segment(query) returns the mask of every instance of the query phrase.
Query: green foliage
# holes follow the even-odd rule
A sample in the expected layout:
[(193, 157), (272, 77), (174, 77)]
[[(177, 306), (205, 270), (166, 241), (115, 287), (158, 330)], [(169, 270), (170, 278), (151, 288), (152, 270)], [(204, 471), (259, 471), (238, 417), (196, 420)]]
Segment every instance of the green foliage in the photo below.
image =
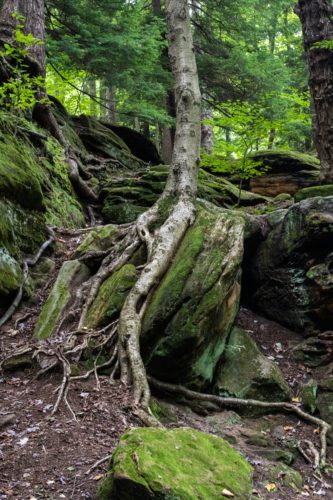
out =
[[(34, 38), (31, 34), (24, 35), (21, 30), (24, 26), (23, 24), (17, 24), (14, 33), (14, 47), (4, 43), (5, 55), (16, 61), (16, 65), (13, 69), (14, 76), (12, 77), (0, 87), (0, 103), (10, 108), (16, 109), (18, 114), (19, 110), (23, 111), (27, 108), (32, 106), (36, 103), (35, 95), (37, 91), (37, 87), (44, 85), (44, 79), (41, 77), (31, 77), (27, 71), (28, 65), (23, 63), (28, 55), (28, 50), (31, 45), (42, 44), (43, 42)], [(20, 23), (24, 23), (24, 17), (14, 12), (13, 17)], [(39, 101), (41, 102), (47, 101), (46, 98)], [(16, 127), (14, 137), (16, 136)]]

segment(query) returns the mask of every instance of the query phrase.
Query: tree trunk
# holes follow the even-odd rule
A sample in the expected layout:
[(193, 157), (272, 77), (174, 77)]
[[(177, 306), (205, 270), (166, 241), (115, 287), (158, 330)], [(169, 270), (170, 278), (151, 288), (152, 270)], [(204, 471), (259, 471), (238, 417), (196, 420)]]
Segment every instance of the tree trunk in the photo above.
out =
[(117, 113), (117, 109), (115, 95), (115, 87), (108, 87), (107, 91), (108, 109), (108, 122), (112, 124), (116, 125), (118, 124)]
[[(169, 53), (174, 80), (174, 89), (177, 107), (176, 131), (173, 157), (165, 189), (158, 201), (138, 218), (135, 225), (120, 244), (124, 246), (115, 248), (103, 263), (100, 270), (91, 278), (89, 295), (85, 290), (87, 300), (82, 309), (79, 328), (84, 328), (89, 308), (97, 294), (102, 281), (124, 264), (139, 245), (139, 238), (147, 246), (148, 262), (137, 282), (128, 295), (121, 312), (118, 327), (118, 353), (121, 370), (121, 380), (126, 384), (133, 384), (136, 409), (137, 415), (149, 425), (161, 425), (150, 413), (149, 407), (150, 391), (143, 362), (140, 353), (140, 337), (143, 317), (150, 298), (150, 293), (159, 282), (167, 270), (188, 228), (195, 221), (198, 174), (200, 162), (200, 103), (201, 99), (195, 57), (193, 48), (188, 0), (166, 0), (166, 15), (168, 31)], [(154, 234), (149, 233), (154, 222)]]
[(107, 119), (107, 110), (105, 106), (107, 105), (106, 101), (107, 97), (107, 89), (104, 87), (102, 81), (100, 84), (100, 99), (101, 103), (100, 108), (100, 119), (104, 120)]
[(135, 128), (138, 133), (140, 130), (139, 124), (139, 120), (138, 117), (135, 117), (134, 122), (135, 120)]
[(17, 24), (21, 24), (11, 15), (16, 11), (25, 18), (23, 32), (26, 35), (30, 33), (36, 38), (44, 42), (43, 44), (31, 46), (30, 50), (29, 50), (31, 57), (37, 61), (40, 67), (40, 74), (44, 79), (46, 75), (45, 46), (44, 6), (44, 0), (4, 0), (0, 14), (0, 39), (8, 43), (12, 43), (13, 39), (13, 32)]
[(294, 11), (298, 16), (302, 24), (303, 38), (304, 48), (307, 55), (309, 71), (309, 83), (312, 105), (315, 112), (312, 121), (313, 138), (321, 164), (321, 173), (319, 177), (319, 182), (324, 183), (333, 184), (333, 99), (332, 88), (333, 84), (332, 59), (332, 51), (328, 49), (312, 49), (315, 42), (320, 42), (326, 40), (333, 41), (333, 9), (331, 0), (299, 0), (294, 7)]
[[(207, 154), (214, 154), (214, 132), (212, 124), (205, 124), (201, 123), (201, 149), (204, 149)], [(201, 115), (201, 122), (207, 119), (212, 120), (213, 118), (213, 113), (211, 109), (203, 108)]]
[(159, 125), (160, 124), (156, 123), (155, 128), (155, 145), (158, 152), (159, 153), (160, 146), (159, 139)]
[(147, 138), (149, 139), (150, 132), (149, 129), (149, 124), (148, 122), (144, 122), (143, 125), (143, 135)]
[(273, 129), (270, 129), (270, 133), (268, 143), (268, 149), (272, 149), (273, 143), (274, 143), (275, 135), (275, 128), (271, 128)]
[[(94, 80), (89, 80), (88, 83), (88, 91), (90, 95), (91, 96), (95, 98), (96, 98), (97, 91), (96, 90), (96, 81)], [(91, 99), (90, 102), (90, 115), (95, 117), (96, 119), (97, 117), (97, 108), (96, 103), (95, 101)]]

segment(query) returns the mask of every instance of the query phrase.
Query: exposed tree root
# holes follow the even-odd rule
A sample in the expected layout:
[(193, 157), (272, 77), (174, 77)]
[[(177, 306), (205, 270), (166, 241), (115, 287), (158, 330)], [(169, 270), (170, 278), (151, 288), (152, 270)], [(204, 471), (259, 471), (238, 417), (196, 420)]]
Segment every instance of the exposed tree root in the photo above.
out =
[(95, 227), (96, 225), (96, 221), (95, 216), (93, 212), (92, 206), (90, 204), (87, 208), (88, 213), (90, 218), (90, 227)]
[(50, 236), (48, 240), (42, 245), (36, 254), (33, 259), (27, 259), (23, 261), (22, 268), (22, 281), (20, 287), (14, 300), (9, 308), (0, 320), (0, 327), (10, 318), (18, 306), (21, 300), (23, 292), (23, 286), (28, 276), (28, 265), (35, 265), (46, 248), (55, 240), (55, 236), (51, 228), (45, 227)]
[[(238, 406), (252, 406), (266, 408), (272, 410), (277, 409), (295, 413), (304, 420), (315, 424), (321, 428), (320, 441), (321, 439), (321, 445), (320, 456), (317, 450), (318, 456), (313, 452), (314, 446), (311, 442), (312, 448), (310, 448), (315, 458), (315, 464), (320, 461), (321, 464), (325, 463), (327, 447), (326, 434), (331, 429), (331, 425), (324, 421), (305, 412), (298, 407), (290, 403), (284, 402), (265, 402), (249, 399), (243, 399), (223, 397), (208, 394), (204, 394), (192, 391), (184, 387), (158, 381), (154, 377), (147, 376), (149, 383), (162, 391), (181, 394), (191, 399), (197, 399), (205, 401), (210, 401), (216, 403), (221, 406), (223, 405), (240, 407)], [(304, 441), (309, 445), (310, 441)]]
[(78, 166), (79, 162), (74, 154), (70, 154), (72, 155), (67, 156), (66, 160), (68, 167), (69, 171), (68, 176), (72, 183), (74, 188), (78, 195), (82, 197), (93, 201), (97, 201), (99, 197), (93, 192), (85, 182), (81, 179)]
[(22, 127), (21, 126), (17, 126), (17, 129), (22, 132), (31, 136), (38, 138), (42, 140), (47, 140), (47, 136), (43, 134), (39, 133), (36, 132)]

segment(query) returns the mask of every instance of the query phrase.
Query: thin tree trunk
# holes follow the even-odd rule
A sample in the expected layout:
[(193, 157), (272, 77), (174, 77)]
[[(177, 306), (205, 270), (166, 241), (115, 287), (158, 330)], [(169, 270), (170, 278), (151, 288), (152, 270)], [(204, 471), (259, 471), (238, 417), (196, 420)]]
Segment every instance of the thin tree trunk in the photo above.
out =
[(214, 154), (214, 132), (212, 124), (203, 124), (202, 122), (207, 119), (212, 120), (213, 118), (213, 112), (211, 109), (203, 108), (201, 115), (201, 149), (204, 149), (207, 154)]
[[(88, 83), (88, 89), (89, 93), (92, 97), (96, 98), (97, 92), (96, 85), (96, 81), (94, 80), (89, 80)], [(96, 102), (91, 99), (90, 102), (90, 115), (97, 118), (97, 107)]]
[(159, 153), (160, 144), (159, 141), (159, 125), (160, 124), (156, 123), (155, 128), (155, 145), (158, 152)]
[(139, 124), (139, 120), (138, 117), (135, 117), (135, 128), (138, 133), (140, 130)]
[(148, 122), (144, 122), (143, 125), (143, 135), (147, 138), (149, 138), (150, 133), (149, 128), (149, 124)]
[(272, 149), (273, 143), (274, 143), (275, 135), (275, 128), (271, 128), (273, 129), (270, 129), (270, 133), (268, 143), (268, 149)]
[(333, 84), (332, 59), (332, 51), (329, 49), (313, 49), (314, 43), (326, 40), (333, 41), (333, 8), (331, 0), (299, 0), (294, 7), (294, 12), (299, 16), (302, 25), (304, 50), (305, 49), (307, 55), (309, 71), (309, 83), (311, 98), (311, 103), (315, 112), (312, 119), (313, 138), (319, 157), (321, 164), (321, 173), (319, 177), (319, 182), (324, 183), (333, 183), (333, 98), (332, 90)]
[(107, 89), (104, 87), (102, 81), (100, 84), (100, 99), (101, 103), (100, 108), (100, 119), (105, 120), (107, 117), (106, 101), (107, 97)]
[(117, 113), (117, 109), (115, 95), (115, 87), (111, 86), (113, 87), (108, 87), (107, 91), (108, 107), (108, 122), (112, 124), (117, 125), (118, 124)]

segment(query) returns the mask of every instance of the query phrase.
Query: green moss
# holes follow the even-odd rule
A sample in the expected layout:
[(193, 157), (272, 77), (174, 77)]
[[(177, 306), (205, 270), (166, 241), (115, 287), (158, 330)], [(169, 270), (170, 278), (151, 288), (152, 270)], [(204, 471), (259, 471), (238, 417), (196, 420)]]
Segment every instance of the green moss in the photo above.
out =
[(4, 247), (0, 247), (0, 296), (6, 295), (19, 289), (19, 287), (22, 280), (22, 273), (18, 262), (11, 257), (8, 252)]
[(301, 385), (300, 390), (299, 397), (300, 401), (307, 411), (309, 411), (313, 414), (316, 409), (317, 401), (317, 389), (318, 385), (317, 381), (313, 380), (310, 380), (306, 383)]
[(97, 497), (101, 500), (113, 497), (113, 491), (117, 490), (117, 496), (125, 500), (140, 500), (148, 498), (163, 500), (191, 500), (195, 498), (214, 499), (220, 499), (222, 489), (228, 489), (234, 496), (235, 500), (249, 500), (251, 496), (252, 468), (224, 439), (187, 428), (173, 430), (147, 429), (138, 428), (133, 430), (126, 431), (113, 454), (110, 464), (110, 473), (98, 492)]
[(314, 186), (302, 189), (296, 193), (295, 198), (295, 203), (297, 203), (301, 201), (309, 198), (322, 197), (326, 197), (333, 196), (333, 185), (326, 185), (324, 186)]
[(310, 171), (312, 170), (316, 171), (320, 170), (320, 163), (319, 159), (313, 156), (293, 150), (285, 149), (273, 149), (271, 150), (263, 150), (256, 152), (251, 153), (250, 157), (254, 159), (254, 161), (261, 161), (265, 164), (271, 165), (275, 161), (283, 162), (288, 162), (293, 165), (298, 165), (302, 167), (302, 170), (306, 170)]
[(282, 463), (278, 465), (262, 465), (262, 471), (267, 475), (267, 479), (271, 482), (275, 482), (277, 477), (281, 477), (285, 483), (294, 489), (297, 489), (297, 486), (301, 488), (302, 486), (302, 478), (299, 472), (286, 465)]
[(48, 338), (52, 333), (71, 298), (71, 290), (89, 278), (90, 270), (84, 265), (77, 261), (68, 261), (63, 264), (56, 281), (38, 319), (35, 329), (34, 336), (40, 340)]
[(127, 296), (132, 287), (134, 286), (137, 280), (136, 271), (134, 265), (127, 264), (105, 281), (100, 288), (97, 296), (89, 311), (86, 324), (88, 328), (93, 328), (105, 326), (113, 320), (120, 312)]
[[(249, 334), (240, 328), (235, 327), (231, 332), (227, 347), (221, 359), (220, 368), (216, 374), (216, 382), (213, 390), (215, 394), (220, 396), (233, 397), (244, 399), (253, 399), (261, 401), (290, 401), (292, 394), (278, 366), (261, 353)], [(250, 407), (245, 410), (251, 414), (264, 412), (266, 410)]]
[(26, 356), (23, 356), (19, 357), (11, 358), (5, 361), (4, 362), (2, 366), (5, 371), (16, 371), (31, 367), (32, 365), (32, 361), (31, 357)]
[[(196, 390), (200, 390), (206, 385), (211, 382), (216, 364), (223, 350), (225, 342), (238, 307), (240, 287), (238, 281), (243, 248), (242, 244), (244, 223), (241, 217), (234, 213), (217, 210), (214, 214), (200, 208), (194, 225), (188, 230), (172, 263), (156, 293), (145, 315), (142, 332), (143, 355), (149, 371), (157, 377), (167, 374), (170, 380), (178, 380)], [(226, 262), (230, 263), (225, 267)]]
[(92, 231), (89, 232), (87, 236), (81, 244), (73, 254), (72, 259), (78, 259), (89, 251), (104, 251), (110, 248), (113, 241), (117, 238), (118, 232), (117, 228), (111, 224), (97, 227)]

